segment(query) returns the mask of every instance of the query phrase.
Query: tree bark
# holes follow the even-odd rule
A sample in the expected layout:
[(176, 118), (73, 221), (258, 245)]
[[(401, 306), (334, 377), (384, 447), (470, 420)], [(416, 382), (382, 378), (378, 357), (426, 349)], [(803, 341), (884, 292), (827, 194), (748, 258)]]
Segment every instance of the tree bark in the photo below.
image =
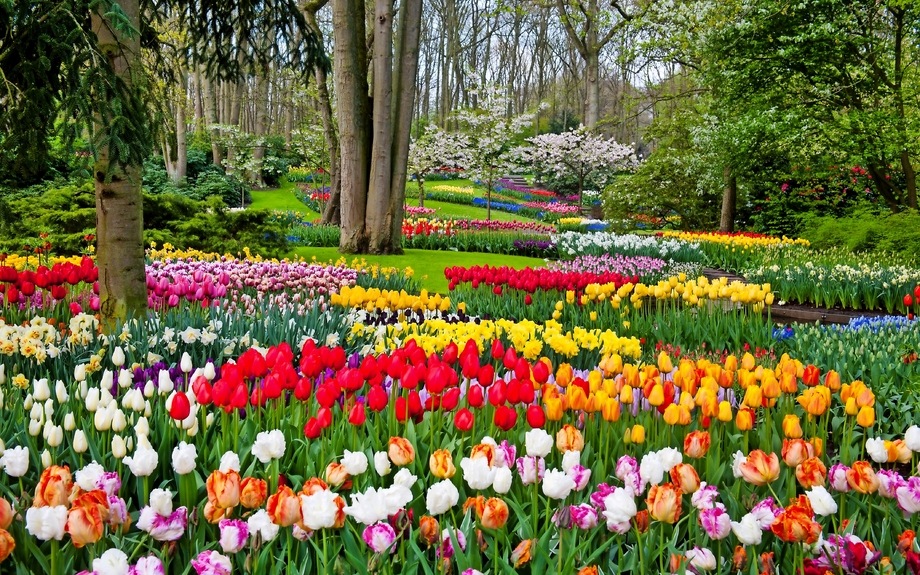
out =
[[(390, 207), (390, 244), (389, 253), (402, 253), (402, 223), (404, 212), (407, 177), (407, 169), (413, 113), (415, 106), (419, 60), (419, 49), (421, 36), (422, 0), (404, 0), (399, 25), (398, 57), (394, 74), (396, 84), (393, 93), (393, 150)], [(425, 191), (423, 185), (420, 196)]]
[[(143, 243), (143, 214), (141, 184), (141, 167), (137, 165), (124, 166), (110, 163), (109, 147), (101, 147), (94, 169), (96, 205), (97, 264), (99, 272), (100, 313), (107, 331), (114, 329), (117, 321), (136, 315), (143, 317), (147, 307), (147, 297)], [(107, 55), (113, 70), (131, 89), (135, 89), (133, 80), (142, 72), (137, 69), (140, 62), (140, 36), (127, 37), (119, 33), (103, 14), (97, 12), (92, 15), (91, 24), (102, 52)], [(140, 30), (140, 10), (138, 0), (117, 0), (134, 29)], [(105, 130), (109, 119), (100, 117), (100, 129)]]
[[(218, 82), (215, 80), (205, 79), (204, 83), (207, 91), (206, 97), (207, 123), (211, 126), (219, 124), (218, 112), (219, 96)], [(212, 156), (212, 163), (218, 166), (222, 166), (223, 152), (219, 143), (220, 133), (220, 129), (210, 127)]]
[(374, 42), (373, 65), (374, 74), (373, 93), (373, 125), (371, 159), (371, 172), (368, 193), (365, 225), (369, 235), (369, 251), (374, 254), (388, 253), (390, 241), (390, 227), (388, 218), (392, 167), (392, 138), (393, 126), (391, 114), (392, 108), (393, 76), (392, 40), (393, 28), (391, 5), (390, 0), (376, 0), (374, 18)]
[(176, 111), (176, 140), (175, 171), (173, 175), (174, 182), (178, 185), (187, 177), (187, 130), (186, 111), (185, 107), (187, 102), (186, 94), (187, 78), (187, 71), (181, 70), (179, 74), (180, 88)]
[(268, 67), (260, 71), (256, 81), (256, 92), (253, 104), (254, 108), (254, 134), (256, 138), (256, 144), (253, 150), (254, 169), (253, 180), (258, 183), (259, 187), (265, 187), (261, 172), (265, 154), (264, 140), (268, 130), (269, 116)]
[(338, 101), (337, 112), (340, 136), (342, 193), (341, 200), (341, 222), (340, 251), (344, 253), (364, 253), (368, 245), (365, 221), (369, 175), (369, 163), (368, 96), (364, 12), (363, 0), (333, 0), (333, 25), (335, 29), (334, 70)]
[(733, 232), (737, 198), (737, 180), (730, 165), (724, 168), (723, 175), (725, 186), (723, 194), (721, 213), (720, 228), (720, 232)]

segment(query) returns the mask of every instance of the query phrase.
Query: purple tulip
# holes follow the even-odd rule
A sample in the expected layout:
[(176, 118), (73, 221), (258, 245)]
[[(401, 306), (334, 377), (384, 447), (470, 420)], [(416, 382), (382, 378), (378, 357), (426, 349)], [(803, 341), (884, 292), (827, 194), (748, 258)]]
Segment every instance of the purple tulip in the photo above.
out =
[(392, 526), (385, 522), (379, 522), (365, 528), (363, 532), (363, 538), (366, 544), (376, 553), (382, 553), (391, 549), (396, 537), (396, 533)]

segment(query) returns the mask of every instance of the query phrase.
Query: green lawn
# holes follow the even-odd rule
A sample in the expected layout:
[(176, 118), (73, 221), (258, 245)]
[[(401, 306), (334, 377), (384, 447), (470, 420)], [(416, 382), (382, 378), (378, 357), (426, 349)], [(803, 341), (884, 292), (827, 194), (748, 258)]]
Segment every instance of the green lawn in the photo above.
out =
[[(475, 265), (509, 266), (520, 269), (526, 267), (542, 267), (546, 263), (543, 259), (469, 252), (458, 252), (408, 249), (402, 256), (361, 256), (369, 262), (401, 268), (410, 267), (414, 270), (416, 278), (422, 280), (422, 286), (432, 292), (448, 293), (447, 281), (443, 273), (444, 267), (460, 266), (467, 267)], [(342, 255), (334, 248), (299, 247), (294, 250), (295, 255), (309, 259), (315, 255), (318, 261), (337, 261)], [(356, 256), (345, 256), (349, 262)]]
[(304, 219), (309, 221), (320, 217), (319, 214), (308, 209), (294, 194), (295, 184), (285, 180), (282, 183), (280, 188), (268, 190), (251, 192), (252, 200), (252, 204), (248, 207), (251, 209), (257, 209), (280, 210), (284, 211), (291, 210), (300, 212), (305, 214)]
[[(430, 208), (439, 209), (435, 216), (443, 218), (476, 219), (485, 220), (487, 212), (485, 208), (476, 207), (471, 205), (456, 204), (431, 200), (426, 200), (424, 204), (426, 208)], [(498, 221), (535, 221), (515, 214), (492, 209), (491, 219)], [(407, 205), (417, 205), (417, 201), (412, 201)]]

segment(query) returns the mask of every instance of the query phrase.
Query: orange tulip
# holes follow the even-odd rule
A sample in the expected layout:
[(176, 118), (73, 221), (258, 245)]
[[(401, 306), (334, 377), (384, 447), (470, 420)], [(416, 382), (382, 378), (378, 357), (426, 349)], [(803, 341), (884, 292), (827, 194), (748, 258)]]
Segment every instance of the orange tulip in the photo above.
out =
[(813, 520), (813, 512), (806, 496), (801, 495), (782, 511), (771, 526), (771, 531), (778, 537), (787, 542), (799, 542), (811, 544), (816, 542), (821, 532), (821, 526)]
[(334, 503), (337, 508), (333, 526), (332, 528), (337, 529), (342, 529), (345, 525), (346, 519), (346, 515), (345, 511), (346, 503), (343, 497), (339, 495), (334, 499)]
[(471, 452), (470, 459), (484, 459), (491, 468), (495, 457), (495, 447), (490, 444), (478, 444), (472, 448)]
[(747, 552), (743, 545), (737, 545), (734, 550), (732, 561), (732, 569), (734, 572), (745, 571), (747, 563)]
[(747, 387), (743, 400), (743, 404), (753, 409), (761, 407), (763, 400), (763, 395), (760, 387), (753, 383)]
[[(700, 388), (696, 397), (696, 403), (700, 406), (702, 417), (715, 417), (719, 415), (719, 411), (721, 406), (718, 400), (716, 393), (710, 389), (704, 388)], [(729, 415), (729, 420), (732, 418)]]
[(559, 365), (556, 373), (555, 380), (556, 384), (561, 387), (567, 388), (572, 381), (574, 376), (572, 368), (568, 363), (563, 363)]
[(429, 462), (429, 469), (434, 476), (440, 479), (450, 479), (457, 472), (450, 452), (446, 449), (440, 449), (435, 451), (430, 455)]
[(313, 477), (305, 482), (300, 493), (308, 496), (313, 495), (321, 491), (329, 490), (329, 485), (324, 481), (317, 477)]
[(226, 473), (216, 470), (212, 471), (206, 482), (207, 493), (208, 501), (217, 509), (225, 509), (232, 508), (238, 505), (240, 501), (241, 478), (238, 472), (231, 469)]
[(636, 516), (632, 519), (631, 523), (637, 530), (640, 534), (644, 534), (648, 532), (649, 528), (649, 511), (645, 509), (638, 512)]
[(407, 439), (400, 437), (391, 437), (389, 441), (388, 454), (390, 460), (397, 466), (403, 466), (411, 464), (415, 458), (415, 451), (413, 446)]
[(0, 529), (8, 529), (14, 519), (14, 515), (11, 504), (5, 498), (0, 498)]
[(266, 509), (268, 515), (273, 523), (282, 527), (289, 527), (302, 520), (300, 499), (293, 492), (289, 486), (280, 486), (277, 492), (272, 495), (268, 498)]
[(578, 571), (576, 575), (598, 575), (599, 571), (597, 566), (587, 566), (582, 568)]
[(841, 382), (839, 374), (835, 370), (831, 370), (827, 372), (825, 377), (824, 384), (826, 386), (833, 392), (838, 392), (841, 388)]
[(636, 424), (631, 429), (626, 431), (630, 433), (631, 443), (637, 444), (641, 444), (645, 442), (646, 435), (644, 426)]
[(755, 450), (749, 454), (745, 462), (740, 465), (740, 471), (745, 481), (757, 486), (763, 486), (776, 480), (779, 476), (780, 470), (779, 463), (779, 459), (775, 453), (767, 454), (760, 450)]
[(747, 431), (753, 428), (754, 414), (753, 410), (748, 407), (741, 407), (737, 413), (735, 423), (739, 431)]
[(741, 368), (750, 371), (754, 370), (756, 365), (756, 361), (753, 355), (749, 352), (745, 352), (741, 360)]
[(863, 461), (856, 461), (846, 472), (846, 476), (848, 484), (853, 490), (863, 494), (870, 494), (876, 492), (879, 486), (879, 481), (870, 463)]
[(660, 406), (665, 402), (664, 389), (661, 384), (653, 383), (646, 387), (648, 391), (647, 398), (651, 406), (656, 407)]
[(671, 481), (680, 488), (681, 492), (691, 494), (699, 490), (700, 484), (700, 479), (696, 470), (691, 464), (681, 463), (674, 466), (670, 472)]
[(646, 501), (649, 513), (652, 519), (666, 523), (673, 524), (679, 519), (681, 513), (682, 493), (680, 488), (671, 483), (664, 483), (666, 484), (653, 485), (649, 491)]
[(737, 374), (738, 378), (738, 383), (742, 389), (747, 390), (751, 386), (756, 384), (756, 379), (753, 372), (749, 371), (745, 369), (741, 369)]
[(335, 487), (339, 487), (345, 484), (350, 479), (350, 475), (347, 472), (344, 464), (337, 462), (330, 462), (327, 466), (324, 473), (325, 479), (329, 484)]
[(821, 457), (823, 454), (823, 440), (818, 437), (812, 437), (808, 442), (813, 446), (814, 450), (815, 457)]
[(240, 497), (240, 503), (248, 509), (257, 509), (262, 507), (266, 500), (267, 496), (267, 481), (251, 477), (247, 477), (241, 482)]
[(485, 507), (485, 498), (481, 495), (474, 497), (468, 497), (467, 501), (463, 505), (462, 509), (464, 514), (470, 509), (474, 510), (478, 518), (481, 518)]
[(888, 462), (892, 463), (897, 462), (903, 464), (910, 462), (912, 457), (912, 451), (907, 446), (903, 439), (899, 439), (892, 441), (885, 441), (884, 444), (888, 452)]
[(672, 361), (669, 355), (662, 351), (659, 354), (657, 361), (657, 366), (659, 371), (663, 374), (670, 374), (674, 369)]
[(565, 453), (569, 451), (582, 451), (584, 447), (584, 439), (580, 431), (572, 425), (566, 424), (557, 432), (556, 439), (556, 445), (560, 452)]
[(69, 506), (69, 498), (73, 485), (72, 477), (68, 466), (59, 466), (53, 465), (44, 469), (40, 477), (40, 481), (36, 487), (35, 494), (33, 501), (33, 507), (56, 506)]
[(685, 437), (683, 450), (685, 455), (695, 459), (703, 457), (707, 452), (711, 444), (711, 437), (709, 431), (693, 431)]
[(15, 541), (11, 534), (4, 529), (0, 529), (0, 563), (6, 560), (12, 553), (16, 546)]
[(420, 519), (419, 530), (419, 538), (426, 543), (429, 547), (439, 543), (440, 539), (440, 528), (438, 520), (431, 516), (426, 515)]
[(857, 416), (857, 423), (861, 426), (865, 428), (873, 426), (875, 422), (875, 411), (873, 407), (865, 406), (861, 407)]
[(206, 502), (203, 513), (205, 520), (212, 524), (217, 524), (222, 520), (229, 517), (230, 513), (232, 512), (232, 508), (217, 508), (210, 502)]
[(794, 373), (789, 373), (784, 371), (781, 375), (779, 379), (781, 392), (790, 394), (798, 392), (798, 382)]
[(579, 385), (573, 385), (566, 389), (566, 396), (569, 402), (569, 405), (571, 409), (580, 411), (585, 410), (588, 400), (584, 390)]
[(796, 467), (809, 458), (814, 457), (814, 447), (810, 444), (801, 439), (783, 439), (782, 458), (786, 466)]
[(98, 541), (102, 538), (105, 527), (105, 522), (109, 513), (108, 501), (105, 492), (97, 489), (83, 494), (76, 499), (68, 513), (65, 529), (71, 536), (74, 547), (79, 548)]
[(797, 399), (798, 402), (807, 413), (814, 416), (821, 416), (826, 412), (830, 404), (830, 390), (824, 386), (819, 386), (806, 389)]
[[(621, 403), (614, 398), (608, 398), (604, 403), (602, 410), (602, 416), (605, 421), (610, 422), (614, 422), (618, 421), (621, 415)], [(625, 387), (623, 389), (629, 389), (631, 388)]]
[(796, 467), (795, 472), (796, 477), (800, 484), (805, 489), (809, 489), (819, 485), (824, 486), (827, 473), (826, 465), (816, 457), (806, 459), (806, 460)]
[(485, 503), (481, 518), (481, 522), (482, 526), (488, 529), (499, 529), (505, 525), (509, 516), (509, 509), (507, 504), (500, 498), (489, 498)]
[(799, 417), (793, 414), (787, 414), (784, 418), (782, 425), (784, 434), (787, 438), (794, 439), (798, 439), (802, 437), (803, 433)]
[(536, 540), (534, 539), (528, 539), (520, 542), (511, 554), (511, 561), (514, 567), (517, 568), (529, 562), (532, 558), (531, 551), (533, 545)]
[(780, 384), (772, 372), (769, 371), (764, 373), (764, 375), (761, 381), (761, 389), (764, 397), (770, 399), (774, 399), (780, 396), (782, 392)]

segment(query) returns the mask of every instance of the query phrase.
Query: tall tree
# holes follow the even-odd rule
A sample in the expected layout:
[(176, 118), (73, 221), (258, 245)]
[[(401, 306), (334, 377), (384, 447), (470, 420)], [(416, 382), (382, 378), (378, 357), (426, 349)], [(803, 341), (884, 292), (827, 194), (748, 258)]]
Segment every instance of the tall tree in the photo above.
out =
[(333, 22), (335, 29), (335, 73), (340, 140), (342, 189), (340, 250), (344, 253), (401, 253), (401, 223), (402, 223), (410, 133), (415, 98), (422, 6), (421, 0), (402, 0), (400, 7), (394, 59), (393, 33), (394, 6), (390, 0), (376, 0), (374, 7), (372, 69), (373, 74), (372, 101), (368, 98), (366, 35), (364, 21), (365, 5), (363, 0), (333, 0)]

